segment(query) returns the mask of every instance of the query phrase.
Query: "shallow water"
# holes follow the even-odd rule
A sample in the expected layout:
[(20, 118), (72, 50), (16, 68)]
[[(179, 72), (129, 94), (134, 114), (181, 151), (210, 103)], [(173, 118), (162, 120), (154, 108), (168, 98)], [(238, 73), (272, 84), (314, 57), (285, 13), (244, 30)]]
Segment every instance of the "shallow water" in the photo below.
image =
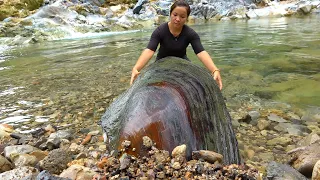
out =
[[(129, 82), (132, 68), (141, 52), (146, 46), (152, 29), (147, 30), (135, 31), (122, 34), (112, 34), (95, 35), (85, 38), (75, 38), (24, 46), (8, 47), (0, 43), (0, 123), (8, 123), (17, 126), (18, 130), (24, 132), (34, 127), (50, 121), (61, 126), (68, 126), (72, 125), (76, 128), (84, 128), (96, 125), (105, 109), (114, 98), (129, 87)], [(313, 107), (320, 107), (320, 30), (319, 25), (320, 17), (312, 16), (302, 18), (288, 18), (266, 19), (242, 21), (217, 22), (191, 26), (199, 33), (205, 48), (212, 56), (216, 64), (221, 70), (224, 86), (223, 93), (226, 98), (227, 103), (235, 97), (251, 94), (265, 101), (281, 102), (293, 108), (306, 109)], [(187, 55), (196, 63), (200, 64), (190, 47)]]

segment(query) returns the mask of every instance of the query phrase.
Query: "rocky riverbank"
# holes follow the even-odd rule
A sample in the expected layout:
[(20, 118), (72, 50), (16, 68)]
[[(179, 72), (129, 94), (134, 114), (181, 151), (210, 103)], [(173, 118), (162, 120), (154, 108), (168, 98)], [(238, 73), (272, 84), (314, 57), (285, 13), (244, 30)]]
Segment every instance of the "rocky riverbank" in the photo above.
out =
[[(296, 114), (280, 103), (266, 103), (262, 105), (253, 97), (247, 97), (250, 98), (235, 111), (231, 107), (230, 112), (233, 117), (233, 126), (236, 132), (242, 158), (245, 164), (224, 166), (221, 162), (222, 156), (216, 153), (208, 151), (194, 152), (194, 160), (187, 161), (184, 157), (185, 146), (179, 146), (172, 152), (161, 151), (147, 138), (145, 145), (149, 150), (145, 157), (138, 158), (122, 153), (122, 157), (109, 150), (103, 139), (101, 128), (98, 124), (80, 128), (72, 125), (63, 125), (57, 121), (53, 121), (48, 125), (39, 126), (30, 133), (19, 133), (13, 126), (1, 124), (0, 129), (1, 144), (0, 149), (1, 154), (0, 159), (0, 177), (15, 179), (26, 177), (37, 179), (54, 176), (55, 178), (74, 179), (149, 179), (157, 178), (170, 179), (184, 178), (189, 179), (225, 178), (230, 179), (261, 179), (267, 177), (277, 177), (281, 179), (305, 179), (313, 176), (313, 180), (319, 178), (320, 142), (319, 111), (311, 110), (303, 115)], [(130, 149), (130, 142), (123, 142), (123, 149)], [(261, 110), (256, 109), (259, 106)]]
[[(51, 126), (47, 126), (40, 132), (47, 134), (36, 139), (36, 134), (31, 137), (22, 136), (18, 134), (12, 133), (11, 136), (17, 139), (11, 139), (8, 144), (2, 144), (1, 150), (4, 156), (0, 156), (0, 174), (0, 179), (20, 179), (24, 178), (31, 179), (76, 179), (80, 180), (103, 179), (174, 179), (182, 178), (189, 179), (219, 179), (223, 178), (234, 179), (256, 179), (260, 176), (257, 170), (245, 165), (235, 165), (223, 166), (220, 164), (222, 160), (222, 156), (216, 153), (208, 151), (202, 151), (194, 152), (194, 159), (187, 162), (185, 158), (186, 150), (186, 145), (177, 146), (172, 153), (172, 157), (169, 156), (169, 152), (160, 150), (156, 148), (148, 137), (144, 137), (144, 146), (150, 151), (143, 157), (139, 158), (123, 153), (121, 157), (115, 155), (111, 156), (106, 149), (105, 145), (101, 140), (101, 136), (98, 131), (90, 131), (84, 139), (76, 138), (69, 130), (62, 130), (55, 132), (55, 128)], [(123, 144), (123, 148), (130, 148), (130, 142), (126, 141)], [(11, 127), (1, 125), (8, 130)], [(24, 144), (22, 145), (12, 145), (14, 144)], [(25, 143), (27, 139), (28, 143)]]
[[(172, 3), (172, 0), (146, 1), (148, 0), (130, 1), (120, 1), (92, 0), (40, 0), (36, 1), (18, 0), (13, 1), (5, 0), (0, 0), (0, 34), (1, 44), (12, 45), (34, 43), (53, 40), (73, 37), (84, 36), (94, 33), (123, 31), (132, 30), (138, 30), (155, 25), (167, 20), (169, 13), (169, 8)], [(228, 20), (243, 19), (268, 18), (288, 16), (303, 16), (312, 13), (319, 13), (320, 0), (292, 1), (253, 1), (249, 0), (239, 1), (211, 1), (189, 0), (192, 11), (189, 21), (190, 24), (210, 20)]]

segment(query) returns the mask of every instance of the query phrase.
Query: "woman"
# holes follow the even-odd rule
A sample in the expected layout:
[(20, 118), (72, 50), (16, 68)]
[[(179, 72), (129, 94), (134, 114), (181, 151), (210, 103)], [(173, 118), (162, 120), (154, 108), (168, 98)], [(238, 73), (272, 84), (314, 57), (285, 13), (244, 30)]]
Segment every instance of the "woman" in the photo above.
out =
[(210, 56), (204, 49), (201, 43), (200, 39), (198, 35), (195, 31), (185, 24), (190, 13), (190, 6), (186, 2), (178, 0), (172, 5), (170, 9), (170, 21), (162, 24), (152, 33), (151, 38), (147, 47), (142, 53), (136, 63), (132, 70), (132, 72), (130, 84), (134, 83), (133, 82), (140, 73), (139, 71), (144, 67), (154, 54), (160, 42), (160, 47), (157, 56), (156, 60), (169, 56), (174, 56), (182, 58), (188, 60), (186, 53), (186, 49), (189, 44), (191, 44), (194, 51), (197, 56), (212, 74), (218, 85), (221, 91), (222, 87), (222, 82), (220, 74), (220, 70), (216, 67), (212, 60)]

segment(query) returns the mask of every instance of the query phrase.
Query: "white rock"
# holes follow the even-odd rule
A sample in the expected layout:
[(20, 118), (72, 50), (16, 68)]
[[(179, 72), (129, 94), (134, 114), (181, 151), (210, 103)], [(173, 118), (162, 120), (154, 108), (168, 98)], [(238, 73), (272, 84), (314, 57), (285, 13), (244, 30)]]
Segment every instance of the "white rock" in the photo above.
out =
[(320, 178), (320, 160), (318, 160), (313, 169), (312, 176), (312, 180), (319, 180)]
[(60, 177), (67, 178), (74, 180), (92, 180), (93, 177), (96, 173), (90, 170), (91, 169), (80, 165), (72, 165), (67, 169), (63, 171), (60, 175)]
[(172, 157), (177, 157), (179, 156), (182, 157), (180, 156), (185, 157), (186, 155), (186, 150), (187, 146), (184, 144), (179, 146), (178, 146), (173, 149), (172, 153)]
[(23, 178), (28, 176), (37, 175), (39, 173), (37, 169), (32, 167), (28, 167), (24, 166), (25, 167), (20, 167), (0, 174), (0, 179), (3, 180), (14, 180), (23, 179)]

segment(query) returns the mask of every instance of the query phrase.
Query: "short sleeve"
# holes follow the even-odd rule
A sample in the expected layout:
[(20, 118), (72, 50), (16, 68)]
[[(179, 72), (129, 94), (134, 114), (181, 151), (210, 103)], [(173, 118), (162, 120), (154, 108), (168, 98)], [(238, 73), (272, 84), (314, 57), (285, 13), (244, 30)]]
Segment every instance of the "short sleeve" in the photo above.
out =
[(197, 54), (205, 50), (201, 43), (201, 41), (199, 36), (193, 29), (190, 33), (190, 38), (191, 38), (190, 42), (194, 51), (195, 54)]
[(149, 42), (147, 46), (147, 48), (153, 51), (157, 51), (156, 50), (160, 41), (160, 38), (159, 27), (155, 29), (152, 34)]

